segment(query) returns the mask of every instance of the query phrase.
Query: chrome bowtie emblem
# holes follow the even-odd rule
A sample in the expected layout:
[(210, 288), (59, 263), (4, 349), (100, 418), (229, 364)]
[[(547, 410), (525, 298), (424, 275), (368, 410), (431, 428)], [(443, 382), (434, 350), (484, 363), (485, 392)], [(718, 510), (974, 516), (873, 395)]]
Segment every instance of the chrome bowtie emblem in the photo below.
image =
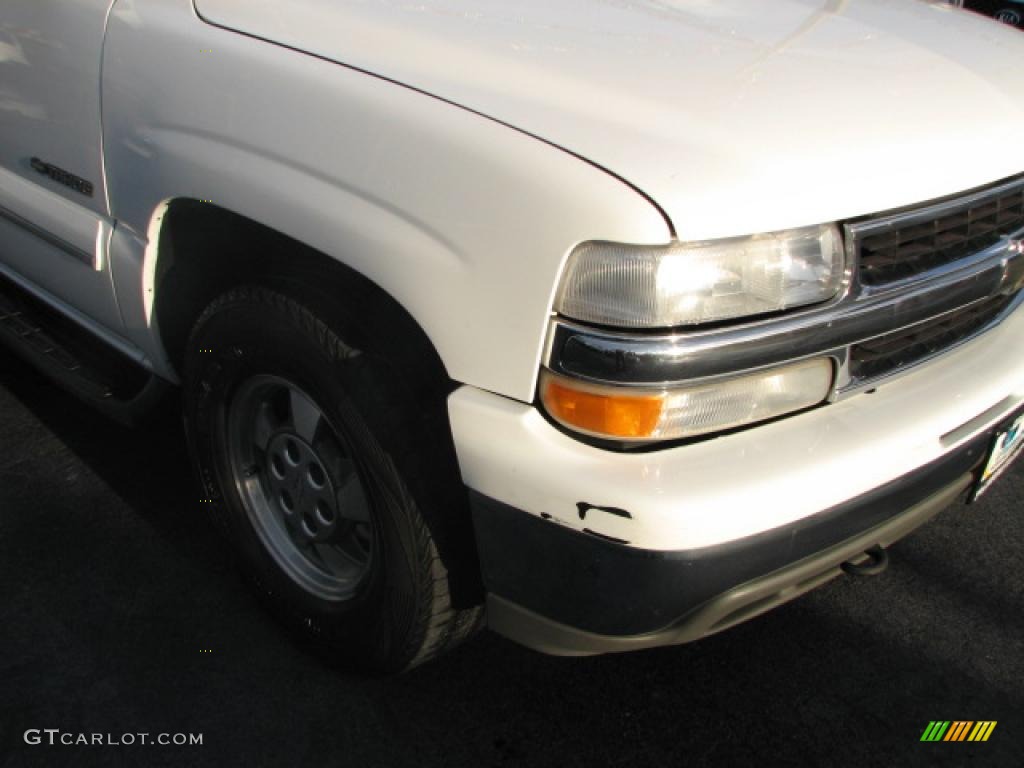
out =
[(1024, 239), (1012, 239), (1008, 241), (1008, 248), (1011, 253), (1018, 254), (1024, 254)]

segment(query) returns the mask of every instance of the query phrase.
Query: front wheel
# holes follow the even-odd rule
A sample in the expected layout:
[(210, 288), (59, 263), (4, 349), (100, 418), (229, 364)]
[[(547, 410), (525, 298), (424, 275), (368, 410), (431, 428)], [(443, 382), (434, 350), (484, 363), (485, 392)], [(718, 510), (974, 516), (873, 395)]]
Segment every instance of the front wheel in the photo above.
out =
[(476, 605), (458, 611), (452, 604), (448, 573), (418, 502), (390, 452), (382, 446), (405, 445), (418, 431), (399, 383), (381, 359), (347, 344), (338, 329), (301, 301), (272, 289), (253, 287), (233, 290), (212, 303), (196, 323), (185, 355), (185, 422), (194, 463), (212, 514), (273, 610), (345, 666), (376, 672), (402, 671), (447, 649), (471, 634), (480, 623), (482, 609)]

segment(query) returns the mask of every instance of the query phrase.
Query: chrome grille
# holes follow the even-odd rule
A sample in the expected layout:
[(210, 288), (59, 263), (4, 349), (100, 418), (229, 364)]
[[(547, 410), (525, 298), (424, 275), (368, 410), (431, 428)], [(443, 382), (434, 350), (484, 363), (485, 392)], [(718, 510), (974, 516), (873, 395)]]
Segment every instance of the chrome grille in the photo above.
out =
[(879, 379), (901, 369), (909, 367), (947, 350), (970, 338), (997, 320), (1014, 301), (1014, 296), (996, 296), (923, 323), (902, 330), (853, 345), (850, 350), (849, 371), (854, 382)]
[(877, 286), (914, 277), (965, 258), (991, 247), (1007, 236), (1024, 229), (1024, 179), (1016, 183), (972, 196), (961, 201), (934, 207), (919, 215), (896, 216), (883, 220), (882, 224), (858, 239), (856, 247), (860, 283), (867, 286)]
[(1024, 237), (1024, 175), (946, 200), (896, 212), (882, 214), (846, 224), (849, 251), (855, 258), (856, 278), (850, 298), (854, 304), (890, 296), (894, 306), (916, 306), (913, 322), (895, 323), (890, 332), (860, 340), (848, 347), (839, 391), (856, 390), (900, 372), (951, 349), (994, 326), (1015, 304), (1024, 279), (1024, 256), (1012, 241)]

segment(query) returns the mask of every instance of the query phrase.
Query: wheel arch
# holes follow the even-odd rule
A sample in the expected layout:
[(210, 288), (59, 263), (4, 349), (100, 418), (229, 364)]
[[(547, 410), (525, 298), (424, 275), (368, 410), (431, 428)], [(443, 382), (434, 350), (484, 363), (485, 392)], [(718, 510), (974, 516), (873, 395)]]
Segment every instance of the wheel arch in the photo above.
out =
[(430, 364), (432, 374), (448, 380), (447, 368), (425, 329), (394, 296), (350, 265), (276, 229), (223, 206), (186, 196), (164, 200), (153, 213), (143, 267), (144, 309), (164, 353), (176, 373), (180, 374), (184, 348), (193, 324), (211, 300), (233, 287), (248, 283), (284, 287), (287, 283), (293, 292), (326, 308), (332, 299), (357, 302), (359, 309), (394, 328), (402, 351)]

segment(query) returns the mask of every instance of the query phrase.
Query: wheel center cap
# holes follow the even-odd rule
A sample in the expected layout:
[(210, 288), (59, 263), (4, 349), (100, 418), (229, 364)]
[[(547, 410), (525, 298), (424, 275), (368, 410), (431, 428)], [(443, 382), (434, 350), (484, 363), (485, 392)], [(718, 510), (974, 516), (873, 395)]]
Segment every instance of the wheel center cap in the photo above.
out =
[(272, 437), (267, 446), (267, 477), (273, 504), (284, 520), (290, 535), (299, 543), (324, 542), (331, 538), (338, 526), (337, 494), (316, 450), (290, 430), (282, 430)]

